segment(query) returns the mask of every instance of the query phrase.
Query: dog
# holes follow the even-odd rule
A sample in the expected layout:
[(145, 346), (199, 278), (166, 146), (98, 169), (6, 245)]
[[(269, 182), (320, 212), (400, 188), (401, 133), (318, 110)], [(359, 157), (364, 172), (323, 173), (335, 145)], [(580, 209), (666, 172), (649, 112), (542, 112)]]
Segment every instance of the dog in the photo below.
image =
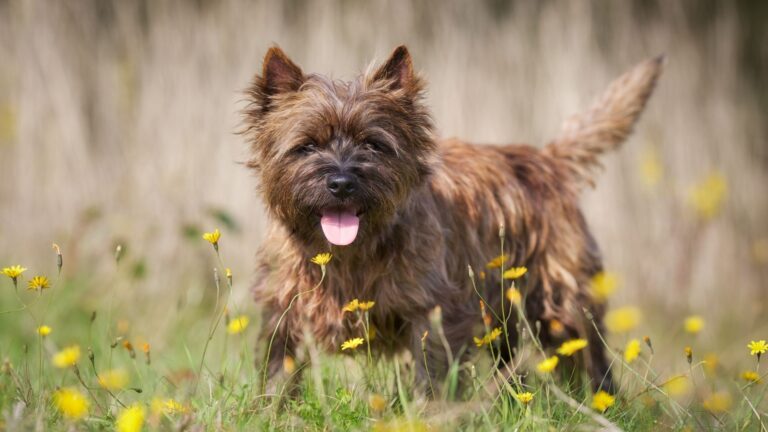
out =
[[(380, 67), (372, 67), (350, 82), (337, 81), (318, 74), (306, 74), (276, 45), (267, 51), (261, 71), (246, 91), (248, 104), (244, 112), (245, 133), (253, 154), (247, 165), (254, 170), (270, 221), (268, 232), (259, 252), (254, 297), (265, 308), (264, 332), (270, 342), (265, 361), (270, 378), (282, 373), (285, 358), (302, 358), (302, 345), (309, 339), (314, 349), (337, 353), (345, 340), (364, 336), (364, 320), (341, 309), (353, 299), (376, 302), (367, 314), (376, 337), (366, 338), (374, 354), (390, 355), (406, 350), (426, 362), (414, 361), (418, 382), (445, 376), (451, 359), (462, 362), (474, 349), (473, 338), (484, 335), (480, 301), (494, 314), (484, 328), (502, 326), (501, 273), (489, 270), (480, 286), (478, 274), (499, 252), (503, 240), (505, 265), (528, 267), (524, 282), (518, 284), (523, 296), (522, 311), (535, 326), (544, 347), (552, 347), (570, 337), (588, 340), (582, 363), (593, 389), (613, 389), (611, 373), (600, 337), (605, 306), (591, 295), (590, 280), (603, 269), (600, 252), (578, 204), (581, 189), (593, 185), (600, 154), (618, 147), (630, 134), (654, 88), (664, 63), (661, 57), (644, 61), (613, 82), (591, 108), (569, 119), (558, 137), (542, 148), (524, 145), (478, 146), (456, 139), (438, 139), (424, 97), (425, 82), (415, 71), (408, 49), (400, 45)], [(510, 361), (519, 338), (516, 314), (507, 312), (507, 335), (494, 342), (503, 360)], [(327, 271), (310, 260), (321, 251), (333, 253)], [(440, 332), (430, 331), (430, 311), (439, 310)], [(554, 320), (562, 329), (559, 335), (549, 329)]]

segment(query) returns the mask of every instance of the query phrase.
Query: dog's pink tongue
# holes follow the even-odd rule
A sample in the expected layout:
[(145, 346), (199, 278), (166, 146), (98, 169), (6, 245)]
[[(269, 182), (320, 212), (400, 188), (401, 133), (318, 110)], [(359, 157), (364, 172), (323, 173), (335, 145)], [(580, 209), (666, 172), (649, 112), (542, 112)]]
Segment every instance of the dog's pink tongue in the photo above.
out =
[(341, 246), (348, 245), (354, 241), (357, 235), (359, 226), (359, 219), (354, 213), (347, 211), (342, 212), (336, 211), (325, 211), (321, 217), (321, 224), (323, 232), (327, 240), (332, 244)]

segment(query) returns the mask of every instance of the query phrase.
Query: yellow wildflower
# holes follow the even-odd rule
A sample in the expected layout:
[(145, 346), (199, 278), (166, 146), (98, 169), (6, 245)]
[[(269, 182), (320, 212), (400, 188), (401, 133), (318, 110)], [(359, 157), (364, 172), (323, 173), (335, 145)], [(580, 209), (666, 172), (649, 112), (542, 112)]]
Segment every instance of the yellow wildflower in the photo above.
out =
[(70, 367), (75, 365), (79, 359), (81, 354), (79, 346), (73, 345), (62, 350), (54, 355), (52, 361), (54, 365), (59, 368), (65, 368)]
[(506, 298), (512, 303), (517, 306), (521, 306), (522, 296), (520, 292), (520, 291), (515, 288), (509, 288), (506, 293)]
[(354, 299), (348, 303), (343, 307), (342, 311), (345, 312), (354, 312), (359, 309), (360, 304), (358, 299)]
[(558, 354), (566, 356), (570, 356), (586, 347), (588, 344), (587, 340), (583, 339), (573, 339), (565, 342), (556, 350)]
[(230, 334), (238, 334), (244, 331), (247, 327), (249, 323), (249, 316), (242, 315), (238, 317), (230, 321), (230, 322), (227, 326), (227, 332)]
[(319, 253), (310, 260), (313, 263), (322, 266), (326, 265), (330, 262), (332, 258), (332, 254), (330, 253)]
[(207, 232), (202, 235), (203, 240), (204, 239), (210, 243), (215, 246), (217, 245), (221, 235), (219, 230), (217, 229), (216, 229), (212, 232)]
[(673, 397), (679, 397), (684, 395), (688, 393), (690, 389), (690, 383), (688, 377), (684, 375), (679, 375), (671, 378), (661, 385), (660, 387), (663, 388), (666, 393)]
[(641, 347), (639, 339), (631, 339), (626, 345), (624, 352), (624, 359), (627, 364), (631, 364), (639, 355), (641, 351)]
[(524, 405), (528, 405), (533, 400), (534, 396), (532, 393), (528, 392), (521, 392), (523, 393), (518, 393), (514, 394), (515, 399), (517, 399), (520, 403)]
[(614, 293), (618, 286), (618, 278), (615, 274), (603, 271), (594, 275), (591, 280), (590, 285), (591, 292), (593, 297), (597, 302), (602, 303), (604, 302)]
[(550, 373), (555, 369), (559, 362), (559, 358), (556, 356), (552, 356), (548, 358), (537, 364), (536, 368), (539, 372), (544, 373)]
[(684, 348), (684, 352), (688, 363), (691, 364), (692, 362), (692, 349), (689, 345)]
[(40, 275), (38, 275), (29, 280), (27, 286), (28, 290), (41, 290), (50, 288), (50, 283), (47, 277)]
[(522, 266), (520, 267), (514, 267), (509, 269), (505, 271), (504, 272), (502, 276), (505, 279), (517, 279), (521, 277), (527, 273), (527, 267)]
[(118, 416), (116, 420), (116, 430), (119, 432), (141, 432), (145, 418), (145, 410), (140, 404), (134, 404), (129, 407), (123, 409)]
[(762, 354), (766, 353), (768, 350), (768, 343), (764, 340), (757, 341), (751, 341), (747, 346), (750, 351), (750, 355), (757, 355), (758, 357)]
[(385, 398), (377, 393), (375, 393), (369, 396), (369, 406), (371, 410), (375, 413), (380, 413), (386, 408), (387, 402)]
[(608, 312), (606, 315), (605, 320), (606, 327), (612, 332), (617, 333), (625, 333), (631, 331), (639, 325), (642, 317), (640, 310), (634, 307), (623, 307)]
[(658, 151), (655, 146), (650, 146), (645, 148), (641, 155), (640, 166), (640, 173), (643, 181), (647, 187), (652, 188), (658, 184), (663, 176), (663, 166)]
[(556, 319), (552, 319), (549, 324), (549, 328), (550, 332), (554, 335), (558, 335), (564, 332), (565, 329), (563, 323)]
[(165, 399), (158, 398), (154, 398), (151, 403), (151, 410), (154, 415), (184, 413), (189, 412), (189, 408), (183, 405), (175, 400), (171, 398)]
[(359, 310), (363, 311), (367, 311), (372, 308), (375, 304), (375, 301), (366, 301), (362, 302), (361, 300), (358, 305)]
[(719, 359), (717, 355), (713, 353), (709, 353), (704, 356), (703, 365), (706, 372), (710, 375), (714, 375), (716, 372), (719, 365)]
[(707, 410), (714, 414), (717, 414), (727, 412), (730, 408), (732, 404), (732, 398), (729, 393), (724, 391), (720, 391), (711, 394), (703, 401), (702, 406)]
[(703, 318), (697, 315), (693, 315), (686, 318), (684, 322), (684, 328), (687, 333), (693, 334), (697, 334), (701, 331), (704, 326), (704, 322)]
[(500, 268), (507, 259), (507, 255), (499, 255), (486, 264), (486, 267), (489, 269)]
[(296, 370), (295, 361), (292, 356), (285, 356), (283, 360), (283, 369), (285, 373), (290, 375)]
[(6, 267), (2, 269), (2, 273), (6, 276), (10, 278), (15, 281), (23, 272), (27, 270), (27, 269), (19, 265), (13, 265), (15, 266)]
[(52, 328), (47, 325), (42, 325), (37, 328), (37, 333), (43, 337), (47, 336), (48, 335), (52, 332)]
[(488, 333), (489, 334), (484, 335), (482, 339), (480, 338), (474, 337), (474, 341), (477, 347), (481, 347), (484, 345), (490, 345), (494, 341), (501, 335), (502, 331), (500, 327), (496, 327)]
[(110, 390), (119, 390), (125, 387), (128, 383), (128, 375), (126, 371), (121, 369), (115, 369), (103, 372), (98, 375), (98, 382), (101, 387)]
[(89, 407), (89, 401), (77, 388), (67, 387), (56, 391), (53, 395), (54, 404), (64, 417), (70, 420), (78, 420), (83, 418), (87, 415)]
[(716, 216), (722, 206), (727, 190), (727, 183), (725, 178), (720, 172), (714, 172), (701, 182), (692, 188), (689, 199), (694, 208), (701, 217), (705, 219), (710, 219)]
[(357, 337), (359, 338), (354, 338), (346, 341), (341, 345), (341, 349), (342, 351), (350, 349), (354, 350), (356, 348), (364, 343), (364, 339)]
[(741, 374), (741, 378), (746, 381), (749, 382), (760, 383), (761, 379), (758, 373), (754, 371), (748, 370), (750, 371), (745, 371)]
[(609, 407), (613, 406), (615, 402), (615, 397), (602, 390), (597, 392), (594, 396), (591, 404), (592, 408), (600, 412), (606, 411)]

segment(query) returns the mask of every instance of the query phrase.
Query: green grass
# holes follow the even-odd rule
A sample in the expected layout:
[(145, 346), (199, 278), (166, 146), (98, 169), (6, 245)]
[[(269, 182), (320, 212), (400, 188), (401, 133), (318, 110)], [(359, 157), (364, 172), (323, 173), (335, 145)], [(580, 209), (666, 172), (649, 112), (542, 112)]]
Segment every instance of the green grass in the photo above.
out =
[[(310, 360), (292, 398), (279, 384), (275, 390), (262, 391), (263, 362), (267, 344), (255, 337), (261, 326), (254, 304), (230, 299), (232, 287), (218, 254), (211, 252), (217, 271), (201, 284), (200, 301), (187, 303), (192, 287), (176, 300), (147, 299), (130, 293), (147, 271), (135, 271), (140, 259), (119, 261), (107, 278), (90, 278), (86, 275), (50, 278), (53, 286), (41, 293), (26, 290), (26, 282), (40, 271), (30, 269), (20, 278), (18, 289), (4, 276), (0, 286), (0, 357), (4, 360), (0, 377), (0, 430), (26, 430), (42, 426), (49, 429), (111, 430), (126, 407), (141, 406), (143, 430), (185, 430), (197, 425), (207, 430), (570, 430), (617, 428), (628, 430), (766, 430), (766, 384), (739, 380), (739, 370), (714, 365), (714, 357), (703, 362), (695, 348), (691, 363), (663, 365), (644, 343), (641, 356), (628, 365), (620, 352), (630, 335), (606, 335), (619, 391), (612, 406), (602, 413), (591, 409), (593, 395), (563, 360), (553, 375), (535, 374), (535, 366), (544, 356), (531, 336), (535, 327), (523, 320), (517, 324), (529, 336), (522, 339), (514, 365), (497, 372), (494, 362), (498, 349), (495, 345), (481, 349), (465, 364), (456, 364), (444, 383), (433, 383), (438, 389), (434, 398), (425, 397), (425, 387), (414, 381), (414, 361), (406, 355), (387, 360), (369, 356), (365, 343), (350, 357), (307, 351)], [(88, 400), (89, 410), (79, 419), (64, 418), (54, 396), (59, 388), (73, 388)], [(55, 368), (51, 358), (64, 347), (78, 344), (82, 354), (75, 367)], [(129, 381), (109, 391), (100, 386), (98, 376), (109, 370), (125, 371)], [(145, 308), (158, 301), (166, 311), (161, 322), (142, 322)], [(243, 313), (251, 319), (243, 332), (229, 335), (226, 324)], [(514, 395), (526, 391), (534, 394), (531, 404), (523, 405)], [(43, 339), (35, 331), (40, 324), (49, 325), (54, 331)], [(467, 377), (461, 394), (451, 396), (460, 375)], [(176, 400), (178, 409), (161, 409), (158, 401)], [(675, 351), (684, 359), (682, 347), (653, 347), (657, 350)], [(145, 340), (150, 342), (150, 362), (143, 350)], [(744, 363), (756, 365), (745, 348)], [(211, 248), (202, 240), (193, 247)], [(719, 406), (713, 395), (722, 396)]]

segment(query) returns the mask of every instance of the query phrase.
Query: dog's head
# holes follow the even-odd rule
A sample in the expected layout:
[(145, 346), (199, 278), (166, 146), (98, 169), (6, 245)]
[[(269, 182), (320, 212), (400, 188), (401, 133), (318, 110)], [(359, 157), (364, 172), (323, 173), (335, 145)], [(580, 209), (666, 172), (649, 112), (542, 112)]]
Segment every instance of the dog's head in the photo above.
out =
[(410, 56), (405, 46), (400, 46), (381, 67), (371, 69), (350, 82), (335, 81), (321, 75), (306, 74), (277, 47), (271, 48), (265, 56), (261, 75), (257, 75), (248, 92), (250, 105), (246, 112), (247, 131), (252, 144), (253, 157), (249, 164), (258, 173), (261, 191), (269, 210), (299, 239), (308, 244), (323, 242), (339, 245), (365, 241), (365, 236), (375, 234), (389, 223), (406, 201), (412, 190), (425, 182), (436, 146), (431, 136), (432, 124), (427, 109), (422, 103), (423, 83), (414, 72)]

